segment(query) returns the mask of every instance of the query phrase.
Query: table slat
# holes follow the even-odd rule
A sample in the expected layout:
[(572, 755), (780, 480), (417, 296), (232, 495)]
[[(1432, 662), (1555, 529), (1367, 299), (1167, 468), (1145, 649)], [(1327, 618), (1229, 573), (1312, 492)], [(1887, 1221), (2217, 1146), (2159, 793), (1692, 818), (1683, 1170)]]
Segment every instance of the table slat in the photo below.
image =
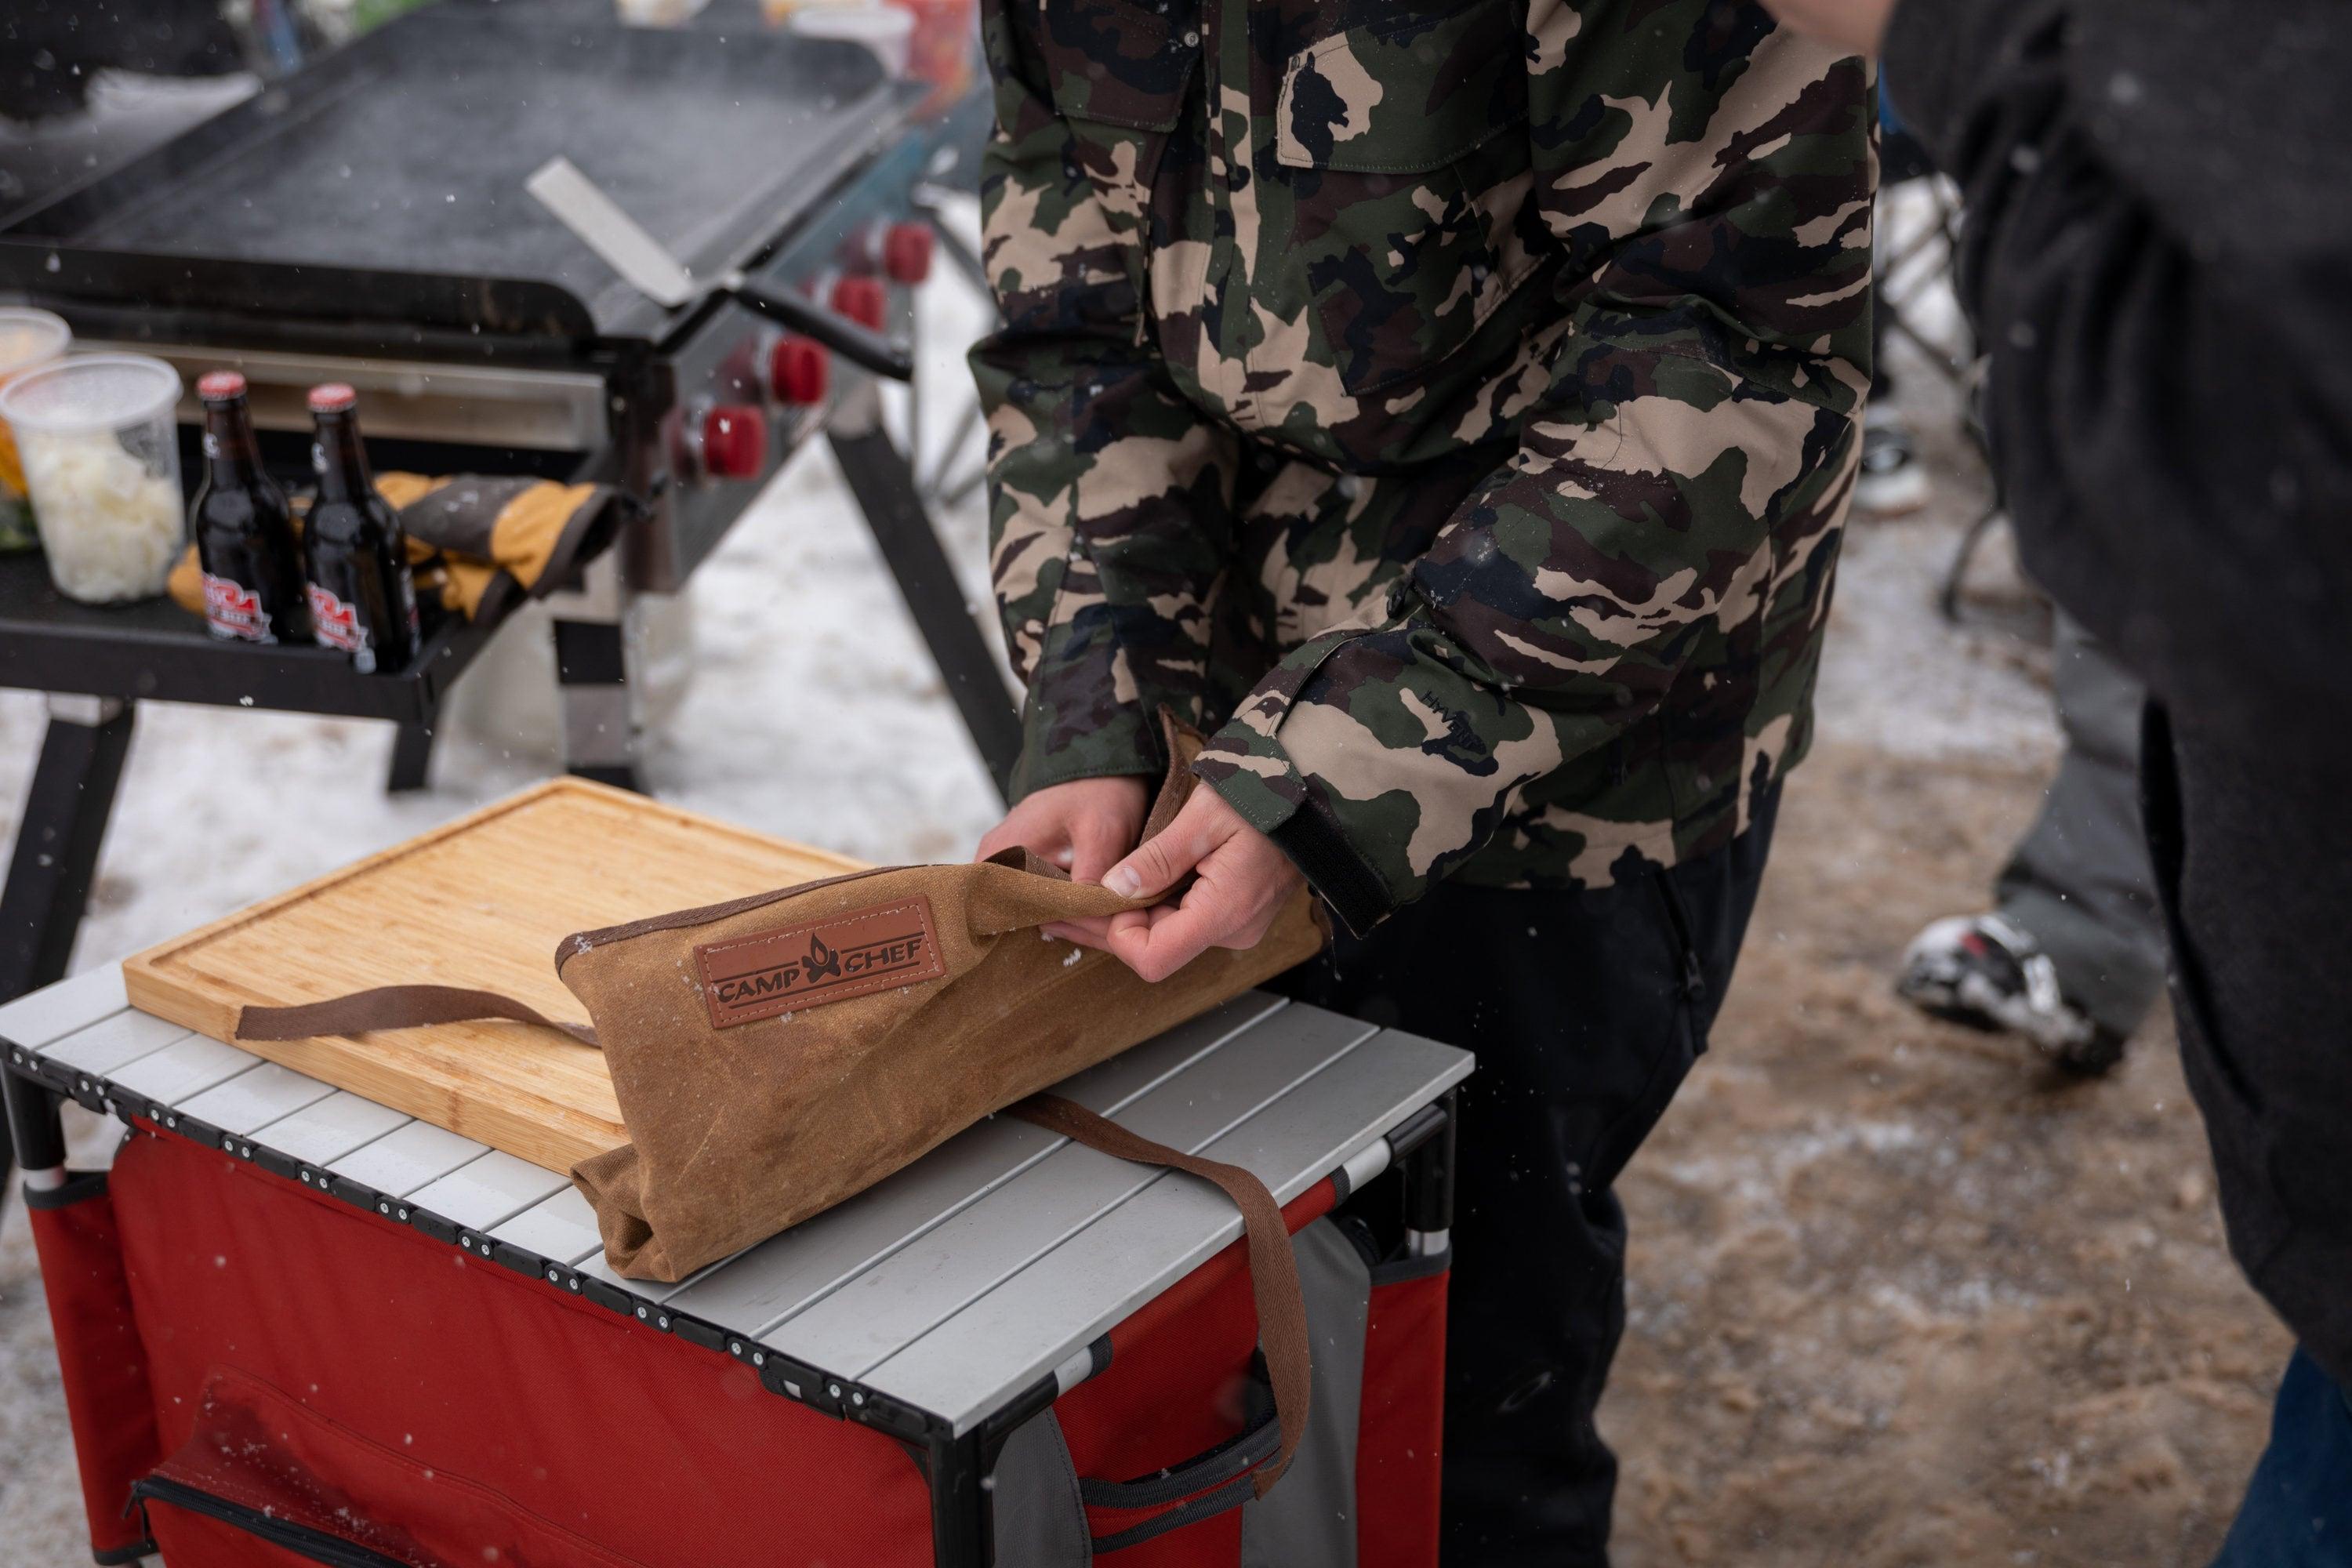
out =
[(254, 1131), (255, 1138), (299, 1163), (324, 1167), (413, 1121), (404, 1113), (340, 1089)]
[(131, 1063), (191, 1037), (191, 1031), (164, 1020), (127, 1009), (57, 1040), (44, 1049), (42, 1054), (57, 1064), (96, 1078), (114, 1075)]
[(161, 1105), (177, 1108), (182, 1102), (259, 1065), (260, 1058), (236, 1047), (202, 1036), (190, 1036), (107, 1075), (117, 1086)]
[[(1241, 1219), (1221, 1192), (1188, 1177), (1173, 1175), (1153, 1184), (878, 1366), (857, 1375), (865, 1384), (942, 1415), (964, 1430), (1240, 1236)], [(1469, 1073), (1470, 1058), (1460, 1050), (1386, 1030), (1348, 1054), (1341, 1064), (1285, 1095), (1202, 1151), (1208, 1157), (1242, 1164), (1262, 1177), (1286, 1204)]]
[(176, 1109), (224, 1131), (246, 1135), (334, 1093), (331, 1086), (276, 1064), (265, 1062), (183, 1102)]
[(40, 989), (0, 1005), (0, 1037), (28, 1049), (44, 1049), (51, 1043), (129, 1008), (121, 967), (110, 963), (86, 973)]
[(567, 1266), (601, 1251), (601, 1238), (593, 1207), (574, 1186), (566, 1185), (561, 1191), (498, 1225), (490, 1233), (494, 1237)]
[[(780, 1326), (769, 1325), (758, 1334), (764, 1342), (811, 1365), (857, 1377), (1160, 1176), (1160, 1171), (1067, 1144)], [(1118, 1112), (1118, 1121), (1139, 1134), (1186, 1151), (1198, 1149), (1372, 1034), (1370, 1026), (1318, 1009), (1293, 1005), (1209, 1057), (1217, 1072), (1183, 1072), (1163, 1082)]]
[(402, 1199), (444, 1175), (490, 1152), (488, 1146), (425, 1122), (413, 1121), (330, 1162), (329, 1170), (355, 1183)]
[[(719, 1327), (751, 1334), (792, 1314), (982, 1197), (1058, 1147), (1063, 1142), (1024, 1122), (998, 1117), (976, 1125), (898, 1173), (851, 1199), (715, 1267), (687, 1289), (671, 1287), (671, 1305)], [(1056, 1091), (1108, 1115), (1282, 1010), (1283, 1000), (1252, 992), (1065, 1081)]]
[(547, 1197), (566, 1185), (567, 1178), (501, 1152), (492, 1151), (409, 1194), (408, 1203), (473, 1231), (488, 1230), (522, 1209)]

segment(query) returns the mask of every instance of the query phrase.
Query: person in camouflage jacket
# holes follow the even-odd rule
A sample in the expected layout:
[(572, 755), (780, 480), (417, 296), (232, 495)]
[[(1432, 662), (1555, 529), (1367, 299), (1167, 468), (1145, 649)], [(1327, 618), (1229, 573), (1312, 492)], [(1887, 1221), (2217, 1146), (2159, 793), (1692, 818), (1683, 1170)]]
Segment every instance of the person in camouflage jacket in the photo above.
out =
[[(971, 355), (991, 432), (992, 570), (1014, 667), (1028, 687), (1014, 810), (982, 849), (1024, 842), (1130, 893), (1199, 877), (1177, 905), (1066, 935), (1107, 946), (1152, 977), (1214, 942), (1244, 946), (1302, 874), (1344, 923), (1342, 964), (1440, 890), (1526, 889), (1496, 908), (1496, 931), (1601, 931), (1602, 894), (1752, 845), (1719, 909), (1681, 910), (1676, 999), (1727, 978), (1781, 777), (1801, 756), (1869, 370), (1874, 138), (1867, 63), (1783, 32), (1750, 0), (984, 0), (998, 121), (984, 163), (985, 260), (1003, 323)], [(1207, 732), (1200, 792), (1170, 834), (1135, 849), (1162, 707)], [(1509, 1051), (1543, 1056), (1541, 1019), (1592, 998), (1532, 997)], [(1586, 1205), (1608, 1178), (1567, 1152), (1558, 1201)], [(1508, 954), (1448, 970), (1455, 1015)], [(1654, 1121), (1656, 1073), (1628, 1058), (1629, 1100), (1652, 1099), (1631, 1140)], [(1590, 1521), (1494, 1537), (1582, 1548)], [(1591, 1385), (1566, 1423), (1587, 1433), (1600, 1375), (1587, 1364), (1555, 1382)], [(1559, 1465), (1605, 1464), (1595, 1435)], [(1498, 1072), (1498, 1038), (1481, 1038), (1482, 1081)], [(1321, 995), (1366, 1010), (1362, 990)]]

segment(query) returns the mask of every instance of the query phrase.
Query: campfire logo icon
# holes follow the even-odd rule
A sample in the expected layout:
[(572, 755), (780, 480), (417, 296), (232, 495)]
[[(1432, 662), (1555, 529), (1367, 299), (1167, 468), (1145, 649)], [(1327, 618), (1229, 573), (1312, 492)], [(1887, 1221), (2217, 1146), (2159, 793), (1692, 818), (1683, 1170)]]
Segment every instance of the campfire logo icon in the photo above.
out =
[(809, 984), (826, 977), (839, 978), (842, 971), (842, 956), (824, 943), (820, 934), (812, 931), (808, 954), (803, 963), (802, 984)]

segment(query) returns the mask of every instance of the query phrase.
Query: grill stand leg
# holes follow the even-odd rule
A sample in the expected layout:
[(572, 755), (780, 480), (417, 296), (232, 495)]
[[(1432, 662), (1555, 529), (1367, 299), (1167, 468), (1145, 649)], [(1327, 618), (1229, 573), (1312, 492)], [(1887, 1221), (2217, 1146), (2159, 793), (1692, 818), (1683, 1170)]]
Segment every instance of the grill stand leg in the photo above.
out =
[(0, 891), (0, 1002), (62, 979), (88, 897), (132, 731), (135, 708), (120, 700), (52, 695), (49, 722), (22, 815), (4, 893)]
[[(5, 890), (0, 892), (0, 1003), (63, 978), (83, 913), (133, 728), (134, 706), (115, 699), (51, 695), (50, 719), (19, 825)], [(4, 1194), (19, 1148), (29, 1169), (45, 1172), (63, 1163), (61, 1132), (55, 1140), (39, 1138), (32, 1112), (20, 1121), (17, 1100), (45, 1094), (37, 1086), (7, 1077), (8, 1116), (0, 1120), (0, 1194)], [(58, 1123), (54, 1100), (46, 1106), (48, 1123)]]
[(626, 626), (628, 599), (619, 582), (616, 552), (608, 552), (588, 566), (581, 588), (552, 596), (553, 622), (566, 767), (571, 774), (632, 790), (639, 790), (635, 720), (627, 678)]
[(386, 788), (388, 793), (399, 794), (425, 788), (435, 734), (430, 723), (421, 723), (397, 725)]
[(909, 467), (881, 426), (876, 389), (869, 384), (846, 396), (828, 432), (834, 453), (984, 763), (1003, 794), (1021, 748), (1021, 721), (992, 653), (919, 499)]

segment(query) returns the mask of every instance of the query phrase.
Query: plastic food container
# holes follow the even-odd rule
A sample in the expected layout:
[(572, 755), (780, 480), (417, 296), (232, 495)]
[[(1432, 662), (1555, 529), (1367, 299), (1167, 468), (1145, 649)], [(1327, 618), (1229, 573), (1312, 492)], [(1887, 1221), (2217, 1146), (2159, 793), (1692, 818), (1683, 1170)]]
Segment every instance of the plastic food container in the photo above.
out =
[(121, 602), (160, 595), (183, 548), (184, 521), (173, 413), (181, 394), (179, 376), (169, 364), (141, 355), (104, 354), (68, 358), (16, 377), (0, 395), (0, 416), (14, 431), (49, 574), (61, 594), (85, 603)]
[[(71, 342), (70, 329), (62, 319), (47, 311), (21, 308), (0, 308), (0, 390), (19, 375), (62, 356)], [(0, 552), (31, 549), (38, 542), (19, 458), (6, 425), (0, 421)]]

